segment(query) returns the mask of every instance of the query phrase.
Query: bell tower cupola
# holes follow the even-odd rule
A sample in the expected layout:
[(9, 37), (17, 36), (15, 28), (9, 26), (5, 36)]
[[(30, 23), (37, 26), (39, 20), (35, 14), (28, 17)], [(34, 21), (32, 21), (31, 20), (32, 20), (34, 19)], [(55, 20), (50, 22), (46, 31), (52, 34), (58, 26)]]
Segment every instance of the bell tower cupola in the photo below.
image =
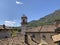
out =
[(21, 25), (26, 25), (27, 23), (27, 15), (26, 17), (23, 13), (23, 16), (21, 18), (22, 22), (21, 20)]

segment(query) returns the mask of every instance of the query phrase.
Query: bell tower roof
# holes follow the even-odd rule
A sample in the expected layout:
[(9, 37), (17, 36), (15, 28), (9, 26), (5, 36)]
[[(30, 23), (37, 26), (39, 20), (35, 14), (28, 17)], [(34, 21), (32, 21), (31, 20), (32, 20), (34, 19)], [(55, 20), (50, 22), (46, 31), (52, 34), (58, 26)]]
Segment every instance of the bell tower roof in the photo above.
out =
[(27, 17), (24, 13), (21, 18), (27, 18)]

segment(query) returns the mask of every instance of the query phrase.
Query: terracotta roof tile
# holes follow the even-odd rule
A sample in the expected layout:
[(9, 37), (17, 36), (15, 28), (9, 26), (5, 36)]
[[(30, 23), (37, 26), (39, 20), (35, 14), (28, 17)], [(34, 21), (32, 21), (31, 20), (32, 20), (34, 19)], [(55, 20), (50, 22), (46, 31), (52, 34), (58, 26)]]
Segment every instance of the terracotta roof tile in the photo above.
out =
[(37, 27), (31, 29), (29, 29), (25, 32), (40, 32), (40, 30), (41, 26)]
[(25, 32), (55, 32), (55, 28), (57, 28), (53, 25), (44, 25), (46, 26), (41, 26), (30, 29), (29, 29)]
[(47, 26), (42, 26), (42, 28), (40, 32), (55, 32), (55, 26), (53, 25), (45, 25)]

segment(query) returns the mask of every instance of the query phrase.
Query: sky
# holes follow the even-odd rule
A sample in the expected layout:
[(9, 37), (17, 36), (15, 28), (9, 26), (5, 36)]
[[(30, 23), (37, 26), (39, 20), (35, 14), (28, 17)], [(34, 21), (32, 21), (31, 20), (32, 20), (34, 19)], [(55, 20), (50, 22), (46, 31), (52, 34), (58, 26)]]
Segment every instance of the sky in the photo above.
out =
[(8, 26), (20, 26), (21, 24), (20, 25), (21, 21), (21, 17), (24, 13), (28, 18), (28, 22), (33, 20), (37, 20), (55, 11), (56, 10), (60, 9), (60, 0), (0, 0), (0, 25), (3, 25), (4, 24)]

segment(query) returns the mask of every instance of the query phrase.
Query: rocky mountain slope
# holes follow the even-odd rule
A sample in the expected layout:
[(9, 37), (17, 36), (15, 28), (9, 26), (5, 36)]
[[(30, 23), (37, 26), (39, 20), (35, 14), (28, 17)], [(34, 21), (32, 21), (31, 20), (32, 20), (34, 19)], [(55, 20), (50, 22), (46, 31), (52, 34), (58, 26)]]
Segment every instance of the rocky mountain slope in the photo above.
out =
[(28, 26), (36, 27), (41, 25), (45, 25), (54, 24), (55, 19), (56, 20), (60, 20), (60, 10), (57, 10), (52, 13), (48, 15), (37, 20), (34, 20), (28, 23)]

